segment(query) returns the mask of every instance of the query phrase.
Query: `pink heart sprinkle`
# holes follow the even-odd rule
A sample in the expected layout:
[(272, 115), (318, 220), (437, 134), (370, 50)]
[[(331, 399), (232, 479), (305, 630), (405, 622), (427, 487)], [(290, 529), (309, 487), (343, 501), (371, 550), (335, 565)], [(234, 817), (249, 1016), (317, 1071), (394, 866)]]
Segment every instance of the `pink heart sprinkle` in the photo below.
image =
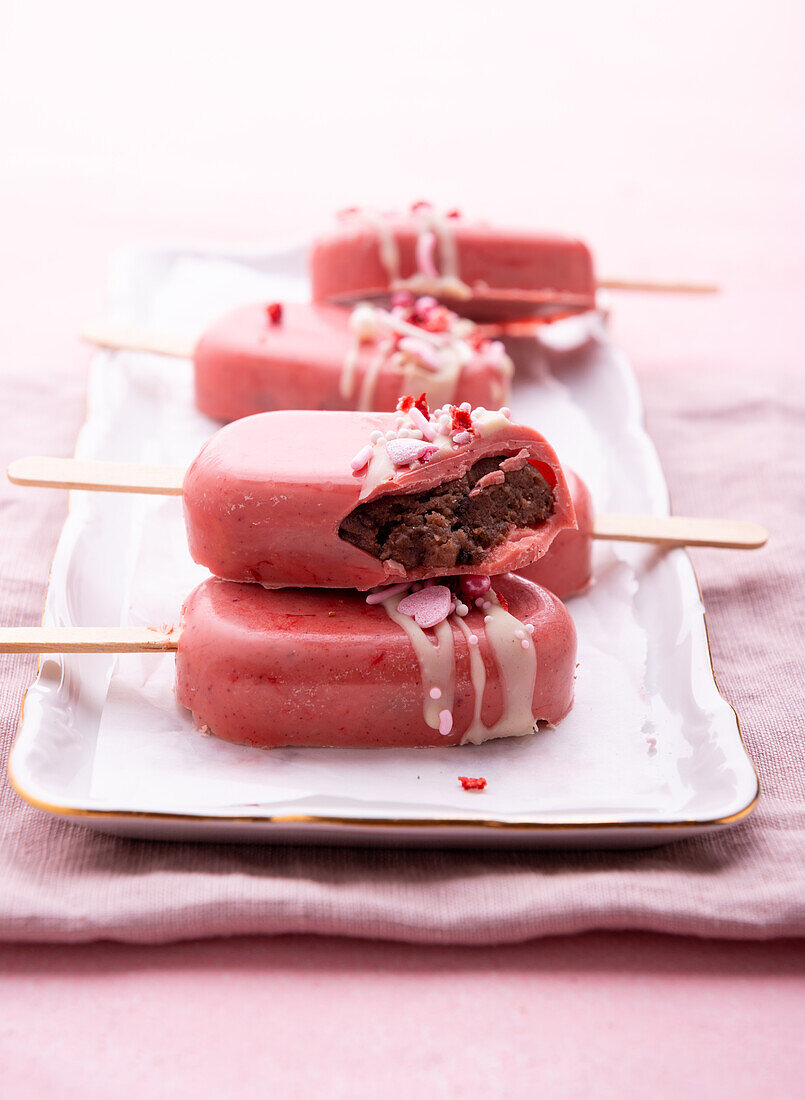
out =
[(416, 438), (404, 438), (398, 439), (386, 440), (386, 447), (389, 457), (395, 467), (409, 466), (415, 460), (427, 458), (431, 454), (437, 452), (438, 448)]
[(423, 629), (433, 627), (446, 619), (450, 613), (452, 597), (449, 587), (442, 585), (434, 585), (411, 594), (400, 601), (397, 606), (397, 610), (401, 613), (413, 617), (418, 626)]

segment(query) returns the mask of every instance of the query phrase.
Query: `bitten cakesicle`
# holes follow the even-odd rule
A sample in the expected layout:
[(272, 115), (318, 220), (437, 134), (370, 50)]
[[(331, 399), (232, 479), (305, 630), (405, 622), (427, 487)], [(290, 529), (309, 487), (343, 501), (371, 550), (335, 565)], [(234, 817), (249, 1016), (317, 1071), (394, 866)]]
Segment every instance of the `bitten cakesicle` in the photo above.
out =
[(202, 730), (229, 742), (258, 747), (321, 746), (357, 748), (453, 746), (533, 733), (538, 720), (556, 726), (573, 705), (577, 636), (570, 616), (556, 597), (521, 577), (466, 577), (430, 584), (402, 585), (367, 595), (347, 590), (274, 590), (210, 578), (192, 592), (185, 603), (180, 626), (169, 632), (137, 628), (37, 627), (0, 628), (0, 652), (101, 652), (176, 651), (176, 695)]
[[(536, 561), (518, 567), (518, 572), (563, 598), (584, 591), (592, 579), (594, 539), (648, 543), (667, 549), (696, 546), (740, 550), (757, 550), (767, 542), (768, 530), (745, 519), (706, 519), (688, 516), (661, 516), (618, 514), (593, 514), (593, 502), (584, 481), (570, 470), (565, 470), (564, 477), (578, 527), (563, 527)], [(12, 462), (7, 473), (14, 484), (47, 488), (91, 489), (102, 492), (181, 496), (186, 473), (180, 466), (149, 466), (128, 462), (84, 462), (74, 459), (28, 458)], [(396, 531), (382, 522), (375, 534), (371, 528), (377, 521), (401, 519), (409, 505), (416, 532), (417, 513), (435, 511), (428, 523), (434, 544), (438, 541), (442, 519), (451, 530), (451, 539), (441, 550), (462, 549), (462, 524), (472, 526), (473, 511), (461, 515), (461, 495), (448, 485), (430, 501), (419, 494), (379, 502), (366, 516), (366, 526), (361, 511), (355, 515), (351, 533), (359, 542), (406, 539), (405, 525)], [(251, 517), (253, 508), (266, 507), (266, 486), (254, 493), (255, 473), (243, 480), (243, 498), (233, 489), (220, 502), (229, 509), (228, 531), (221, 536), (218, 554), (240, 538), (236, 534)], [(484, 475), (481, 470), (470, 473), (461, 485), (483, 514), (487, 506), (495, 511), (493, 528), (483, 533), (483, 539), (500, 532), (501, 514), (495, 510), (501, 498), (478, 500), (471, 495), (475, 488), (496, 488), (511, 505), (518, 490), (507, 475), (512, 472), (510, 465), (501, 484), (498, 474), (483, 485)], [(286, 536), (306, 548), (305, 528), (300, 519), (296, 527), (283, 527)], [(295, 482), (292, 495), (284, 500), (283, 508), (290, 507), (290, 499), (300, 500), (300, 487)], [(366, 464), (375, 444), (354, 456)], [(539, 507), (541, 481), (532, 480), (538, 490), (531, 503)], [(312, 506), (318, 511), (322, 487), (311, 497)], [(457, 516), (447, 525), (450, 506), (455, 504)], [(217, 498), (213, 487), (211, 501)]]
[(405, 398), (398, 413), (278, 412), (242, 419), (224, 427), (207, 442), (186, 473), (182, 487), (189, 548), (193, 559), (223, 579), (256, 581), (266, 586), (346, 587), (364, 590), (377, 585), (464, 573), (496, 574), (521, 569), (546, 552), (557, 532), (575, 526), (572, 502), (558, 459), (544, 437), (529, 427), (512, 424), (508, 408), (498, 411), (453, 406), (430, 413), (424, 399)]
[(504, 229), (465, 219), (456, 210), (443, 214), (427, 203), (416, 203), (408, 212), (383, 214), (356, 208), (342, 212), (334, 231), (314, 241), (309, 259), (314, 301), (346, 302), (375, 297), (384, 298), (396, 290), (432, 295), (460, 313), (475, 320), (497, 322), (535, 316), (553, 315), (592, 309), (595, 305), (596, 284), (591, 253), (581, 240), (527, 230)]

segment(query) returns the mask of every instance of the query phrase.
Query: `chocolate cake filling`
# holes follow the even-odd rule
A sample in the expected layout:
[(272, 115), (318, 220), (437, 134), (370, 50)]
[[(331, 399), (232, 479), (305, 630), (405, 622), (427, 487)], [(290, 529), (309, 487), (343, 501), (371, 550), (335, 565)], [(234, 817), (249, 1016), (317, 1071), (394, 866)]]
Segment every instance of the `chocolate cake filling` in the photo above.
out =
[(554, 512), (554, 497), (552, 488), (536, 468), (527, 464), (518, 469), (501, 470), (500, 465), (508, 456), (498, 456), (479, 460), (462, 477), (419, 493), (387, 495), (357, 507), (342, 521), (339, 537), (381, 560), (392, 559), (408, 569), (422, 567), (447, 568), (458, 565), (474, 565), (505, 538), (512, 527), (536, 527)]

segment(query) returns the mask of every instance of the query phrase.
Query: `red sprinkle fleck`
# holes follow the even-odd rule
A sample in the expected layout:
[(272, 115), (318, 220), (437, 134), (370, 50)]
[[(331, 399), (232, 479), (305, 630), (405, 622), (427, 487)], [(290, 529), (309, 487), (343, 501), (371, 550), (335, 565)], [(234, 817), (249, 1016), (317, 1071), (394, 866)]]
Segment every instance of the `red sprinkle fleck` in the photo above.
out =
[(458, 778), (464, 790), (477, 790), (479, 791), (485, 789), (487, 785), (487, 780), (482, 777), (475, 777), (459, 776)]
[(421, 209), (430, 209), (433, 204), (426, 200), (419, 200), (411, 204), (411, 211), (415, 212)]
[(266, 312), (270, 322), (273, 326), (281, 322), (283, 310), (281, 303), (277, 302), (271, 302), (266, 307)]
[(443, 332), (448, 331), (450, 324), (450, 311), (442, 306), (437, 306), (432, 309), (424, 319), (418, 322), (421, 327), (430, 332)]
[(411, 395), (405, 395), (399, 399), (396, 407), (398, 412), (408, 412), (415, 403), (415, 398)]
[(471, 414), (466, 410), (451, 404), (450, 408), (452, 419), (452, 431), (472, 431), (472, 423)]
[(452, 209), (444, 215), (448, 218), (461, 218), (461, 212), (457, 209)]
[(506, 598), (502, 593), (496, 592), (497, 598), (501, 607), (502, 607), (505, 612), (508, 612), (509, 608), (508, 602)]
[(412, 403), (419, 410), (426, 419), (428, 419), (430, 415), (425, 391)]
[(470, 332), (467, 337), (465, 337), (467, 343), (476, 350), (480, 350), (488, 341), (488, 337), (481, 331)]

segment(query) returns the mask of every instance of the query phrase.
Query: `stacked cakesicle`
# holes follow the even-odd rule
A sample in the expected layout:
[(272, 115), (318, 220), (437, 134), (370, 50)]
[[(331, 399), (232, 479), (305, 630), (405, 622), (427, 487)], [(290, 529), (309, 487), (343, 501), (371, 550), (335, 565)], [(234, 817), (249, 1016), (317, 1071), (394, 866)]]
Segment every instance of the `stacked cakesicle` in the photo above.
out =
[[(572, 497), (555, 452), (536, 430), (512, 423), (510, 411), (450, 405), (431, 412), (424, 397), (403, 399), (394, 413), (279, 411), (235, 420), (210, 438), (187, 469), (32, 459), (13, 464), (8, 475), (19, 483), (182, 495), (189, 554), (214, 574), (186, 599), (178, 635), (121, 637), (108, 648), (177, 649), (177, 695), (200, 727), (228, 741), (264, 747), (298, 744), (360, 747), (452, 745), (531, 733), (539, 719), (556, 725), (572, 706), (576, 652), (574, 624), (559, 598), (514, 571), (532, 567), (560, 536), (576, 528)], [(56, 632), (47, 639), (48, 648), (69, 649), (81, 639)], [(0, 644), (13, 647), (14, 637), (0, 634)], [(73, 473), (53, 477), (53, 464)], [(28, 636), (17, 647), (31, 648)]]
[(558, 597), (511, 572), (534, 562), (561, 532), (575, 527), (572, 500), (556, 455), (539, 432), (512, 424), (509, 413), (454, 406), (431, 412), (423, 399), (402, 402), (398, 413), (276, 412), (238, 420), (219, 431), (201, 450), (182, 480), (184, 509), (190, 554), (220, 579), (205, 582), (186, 602), (177, 658), (177, 693), (198, 724), (228, 740), (263, 745), (295, 744), (369, 746), (462, 744), (530, 733), (539, 719), (556, 725), (572, 705), (576, 652), (575, 629)]
[[(577, 651), (573, 622), (559, 599), (589, 585), (595, 521), (588, 491), (578, 476), (563, 471), (553, 450), (537, 430), (514, 423), (506, 402), (513, 365), (500, 336), (594, 306), (596, 287), (590, 253), (579, 240), (487, 228), (418, 203), (404, 216), (346, 211), (335, 231), (311, 249), (312, 304), (246, 306), (214, 323), (193, 349), (197, 405), (207, 415), (231, 422), (209, 439), (187, 471), (140, 472), (133, 484), (107, 463), (104, 475), (82, 469), (60, 483), (81, 487), (182, 494), (190, 555), (214, 574), (187, 597), (179, 635), (147, 648), (177, 648), (177, 694), (199, 726), (228, 741), (265, 747), (294, 744), (362, 747), (452, 745), (530, 734), (540, 720), (556, 725), (572, 706)], [(41, 472), (14, 478), (27, 484), (60, 484)], [(602, 537), (619, 537), (611, 523)]]

